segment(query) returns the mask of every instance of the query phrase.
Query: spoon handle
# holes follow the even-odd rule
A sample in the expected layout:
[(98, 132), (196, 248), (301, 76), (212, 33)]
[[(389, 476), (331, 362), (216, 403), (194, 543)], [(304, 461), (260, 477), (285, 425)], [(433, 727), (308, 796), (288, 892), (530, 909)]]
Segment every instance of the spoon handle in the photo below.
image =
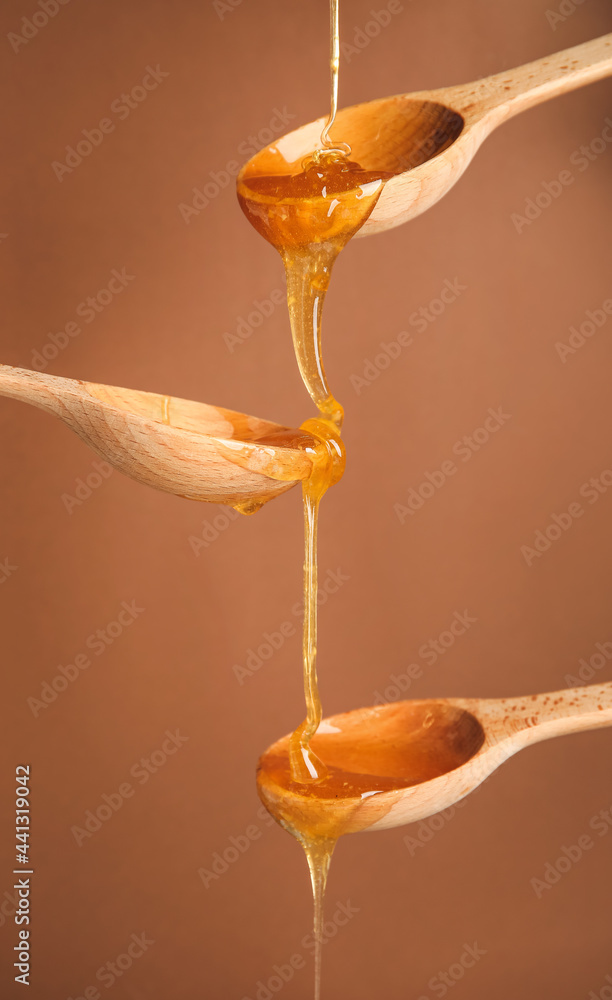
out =
[(581, 731), (612, 726), (612, 682), (599, 684), (513, 699), (503, 699), (488, 703), (496, 706), (495, 713), (498, 722), (494, 723), (500, 737), (515, 737), (521, 747), (554, 737)]
[(63, 412), (62, 397), (69, 391), (73, 392), (79, 384), (72, 380), (6, 365), (0, 365), (0, 396), (16, 399), (31, 404), (55, 416), (61, 416)]
[(462, 113), (469, 123), (485, 118), (492, 119), (490, 123), (493, 127), (521, 112), (550, 99), (606, 77), (612, 74), (612, 37), (611, 33), (511, 70), (491, 76), (474, 83), (451, 88), (451, 106)]

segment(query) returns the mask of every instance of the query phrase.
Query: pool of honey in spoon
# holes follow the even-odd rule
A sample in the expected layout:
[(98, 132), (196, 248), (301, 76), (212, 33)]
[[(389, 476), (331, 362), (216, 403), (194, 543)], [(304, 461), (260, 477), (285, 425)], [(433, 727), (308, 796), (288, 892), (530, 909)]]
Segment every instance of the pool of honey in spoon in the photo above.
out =
[(366, 170), (343, 155), (323, 151), (306, 159), (298, 172), (292, 174), (260, 175), (254, 172), (255, 167), (250, 163), (238, 179), (237, 192), (241, 207), (256, 230), (282, 253), (331, 241), (339, 243), (339, 250), (364, 223), (373, 209), (385, 180), (394, 175), (386, 172)]
[(294, 780), (290, 768), (287, 736), (267, 750), (259, 762), (257, 779), (259, 795), (273, 815), (294, 833), (298, 832), (311, 838), (336, 838), (344, 833), (365, 828), (371, 817), (364, 824), (359, 815), (361, 803), (372, 795), (408, 788), (448, 773), (470, 760), (484, 743), (484, 731), (478, 719), (470, 713), (446, 702), (405, 702), (347, 713), (325, 720), (311, 744), (313, 750), (325, 763), (328, 772), (323, 780), (306, 785)]
[(343, 424), (343, 410), (329, 389), (323, 363), (321, 340), (321, 321), (323, 305), (335, 260), (344, 246), (369, 217), (390, 174), (368, 171), (338, 152), (318, 150), (296, 167), (295, 174), (257, 174), (257, 157), (246, 166), (238, 177), (237, 190), (240, 205), (254, 228), (278, 250), (285, 266), (288, 305), (295, 352), (302, 379), (322, 418), (338, 431)]

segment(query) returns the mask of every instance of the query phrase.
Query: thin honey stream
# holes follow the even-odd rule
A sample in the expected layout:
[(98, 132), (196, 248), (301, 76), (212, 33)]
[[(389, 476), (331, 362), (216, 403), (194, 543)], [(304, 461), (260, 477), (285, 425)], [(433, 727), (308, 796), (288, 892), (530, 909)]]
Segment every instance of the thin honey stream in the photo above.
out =
[[(366, 170), (349, 158), (351, 150), (347, 144), (334, 142), (329, 136), (337, 112), (339, 61), (338, 0), (330, 0), (331, 47), (330, 56), (331, 86), (331, 110), (321, 135), (321, 147), (283, 173), (262, 173), (257, 167), (257, 157), (246, 165), (238, 177), (237, 190), (240, 206), (255, 229), (278, 250), (285, 268), (288, 307), (296, 360), (305, 386), (320, 415), (301, 426), (319, 442), (314, 454), (312, 475), (303, 484), (304, 532), (305, 536), (303, 666), (306, 718), (289, 739), (288, 756), (291, 778), (298, 786), (315, 787), (328, 779), (328, 768), (309, 746), (323, 718), (317, 678), (317, 528), (320, 502), (327, 489), (343, 476), (345, 456), (340, 436), (345, 412), (330, 390), (323, 362), (321, 328), (323, 307), (333, 267), (339, 253), (370, 215), (390, 174)], [(273, 816), (300, 841), (306, 853), (311, 877), (315, 908), (315, 1000), (320, 998), (321, 950), (324, 894), (332, 853), (341, 828), (322, 834), (303, 812), (291, 817), (291, 822), (272, 806)]]
[[(305, 607), (303, 656), (307, 719), (296, 732), (292, 761), (297, 776), (304, 781), (320, 779), (325, 772), (308, 751), (308, 744), (322, 718), (316, 679), (316, 536), (319, 501), (328, 487), (342, 476), (344, 456), (340, 438), (344, 410), (330, 390), (323, 363), (321, 335), (323, 306), (334, 262), (342, 249), (371, 214), (386, 178), (362, 168), (336, 149), (311, 155), (296, 174), (263, 176), (246, 172), (238, 178), (238, 197), (243, 210), (255, 228), (278, 250), (284, 263), (287, 282), (287, 299), (296, 358), (303, 381), (319, 412), (319, 418), (307, 422), (301, 426), (322, 443), (314, 454), (313, 473), (304, 485), (305, 559)], [(330, 461), (329, 449), (335, 452), (337, 461)]]

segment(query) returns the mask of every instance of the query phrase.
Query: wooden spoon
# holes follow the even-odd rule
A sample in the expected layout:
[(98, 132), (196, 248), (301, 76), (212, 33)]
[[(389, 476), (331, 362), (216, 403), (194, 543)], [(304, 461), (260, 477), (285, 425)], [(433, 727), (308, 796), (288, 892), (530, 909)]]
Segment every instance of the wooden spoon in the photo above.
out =
[(309, 434), (241, 413), (174, 397), (58, 377), (0, 364), (0, 395), (24, 401), (60, 418), (96, 452), (115, 468), (139, 482), (187, 498), (242, 506), (247, 513), (308, 477), (312, 470), (312, 453), (318, 442)]
[(419, 821), (458, 802), (476, 788), (509, 757), (528, 746), (553, 737), (612, 725), (612, 682), (592, 686), (518, 698), (488, 699), (438, 699), (426, 701), (407, 701), (354, 711), (324, 719), (310, 745), (330, 771), (328, 779), (316, 784), (293, 783), (288, 765), (288, 736), (271, 746), (259, 761), (258, 792), (271, 813), (292, 830), (307, 830), (310, 835), (335, 838), (343, 833), (381, 830)]
[[(461, 176), (485, 138), (500, 124), (528, 108), (612, 74), (612, 33), (517, 68), (469, 84), (384, 98), (339, 110), (334, 127), (335, 138), (351, 144), (351, 158), (368, 171), (392, 172), (395, 176), (388, 180), (371, 214), (357, 235), (367, 235), (393, 228), (421, 214), (445, 195)], [(299, 172), (304, 158), (320, 145), (321, 132), (325, 119), (320, 119), (297, 129), (260, 151), (242, 169), (241, 178), (262, 174), (289, 174)]]

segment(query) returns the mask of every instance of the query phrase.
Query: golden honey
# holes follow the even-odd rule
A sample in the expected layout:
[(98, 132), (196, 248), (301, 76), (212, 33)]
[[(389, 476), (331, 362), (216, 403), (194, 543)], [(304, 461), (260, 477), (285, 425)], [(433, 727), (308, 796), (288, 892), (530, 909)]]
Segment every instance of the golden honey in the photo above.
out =
[[(237, 192), (240, 205), (251, 224), (280, 254), (285, 268), (288, 306), (294, 348), (302, 380), (319, 413), (301, 426), (318, 444), (308, 446), (313, 456), (313, 473), (303, 484), (303, 500), (305, 547), (304, 580), (303, 673), (307, 717), (289, 738), (285, 763), (289, 770), (291, 783), (303, 788), (327, 788), (334, 780), (325, 763), (309, 745), (323, 718), (317, 678), (317, 532), (319, 504), (327, 489), (342, 477), (346, 457), (340, 436), (345, 412), (330, 390), (324, 368), (321, 339), (323, 306), (336, 256), (370, 216), (389, 174), (366, 170), (350, 159), (350, 147), (345, 143), (334, 143), (330, 136), (337, 109), (339, 54), (338, 0), (331, 0), (331, 111), (321, 136), (321, 148), (312, 151), (293, 173), (259, 173), (256, 156), (238, 176)], [(288, 822), (275, 798), (261, 797), (276, 819), (300, 841), (306, 853), (311, 876), (315, 908), (314, 933), (317, 948), (315, 956), (315, 1000), (320, 1000), (321, 938), (325, 886), (333, 849), (341, 830), (333, 825), (328, 835), (322, 833), (311, 810), (300, 811)], [(260, 773), (259, 792), (267, 776)], [(263, 757), (259, 768), (267, 768), (267, 757)], [(336, 797), (344, 787), (340, 784)]]

